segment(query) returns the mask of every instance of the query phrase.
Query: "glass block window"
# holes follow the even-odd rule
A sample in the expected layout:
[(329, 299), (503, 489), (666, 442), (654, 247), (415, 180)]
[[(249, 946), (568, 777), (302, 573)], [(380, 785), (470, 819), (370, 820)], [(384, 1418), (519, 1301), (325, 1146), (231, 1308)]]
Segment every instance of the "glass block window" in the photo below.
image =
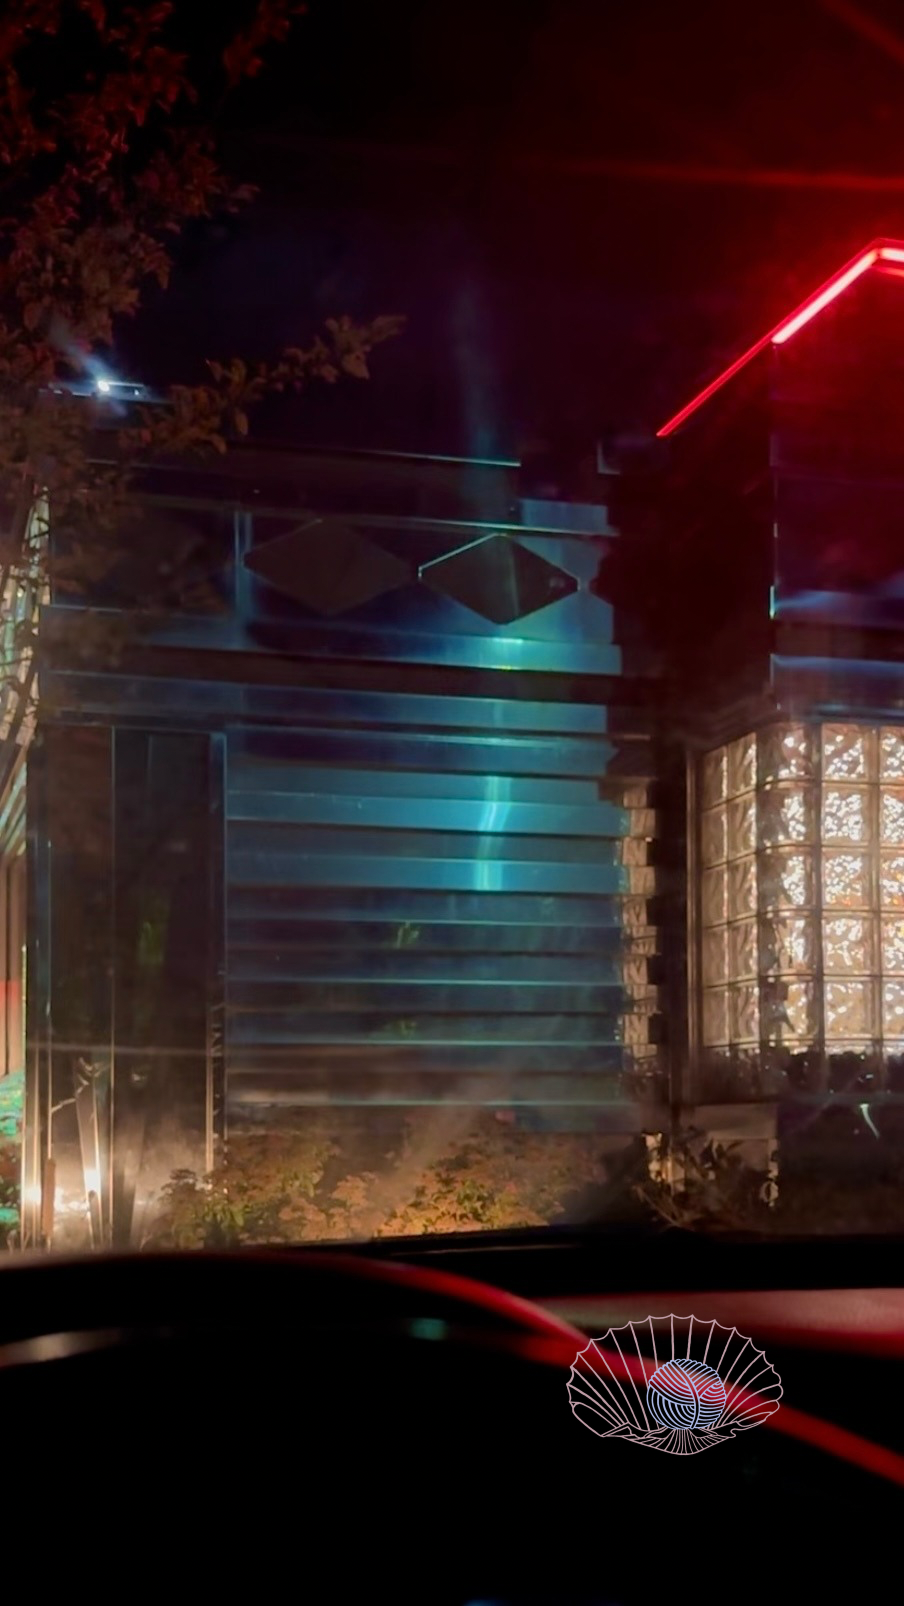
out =
[(779, 1049), (792, 1054), (816, 1053), (828, 1059), (898, 1054), (904, 1034), (904, 728), (839, 723), (772, 727), (704, 755), (699, 770), (699, 905), (702, 1048), (741, 1056)]

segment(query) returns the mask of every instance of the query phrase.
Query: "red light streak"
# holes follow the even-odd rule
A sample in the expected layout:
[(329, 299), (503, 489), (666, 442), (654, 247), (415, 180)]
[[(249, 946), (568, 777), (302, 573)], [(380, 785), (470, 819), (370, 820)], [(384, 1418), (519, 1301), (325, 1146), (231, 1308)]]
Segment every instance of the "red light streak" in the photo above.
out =
[[(904, 1357), (904, 1289), (806, 1291), (706, 1293), (693, 1296), (695, 1301), (724, 1324), (746, 1323), (763, 1341), (774, 1340), (777, 1344), (884, 1357)], [(607, 1326), (616, 1320), (628, 1320), (636, 1310), (657, 1316), (669, 1314), (689, 1302), (685, 1293), (620, 1296), (616, 1302), (587, 1295), (544, 1303), (544, 1308), (569, 1319), (586, 1332), (597, 1324)]]
[(876, 262), (879, 252), (874, 248), (866, 252), (841, 274), (834, 277), (814, 296), (808, 299), (798, 311), (780, 325), (770, 336), (772, 344), (782, 345), (830, 304)]
[(743, 368), (771, 342), (771, 332), (759, 340), (722, 372), (708, 385), (696, 395), (657, 432), (657, 438), (664, 438), (672, 434), (694, 412)]
[(880, 260), (904, 263), (904, 245), (895, 244), (881, 245), (877, 243), (862, 251), (749, 348), (696, 395), (657, 431), (657, 438), (665, 438), (671, 435), (705, 402), (761, 352), (771, 345), (782, 345), (821, 312)]

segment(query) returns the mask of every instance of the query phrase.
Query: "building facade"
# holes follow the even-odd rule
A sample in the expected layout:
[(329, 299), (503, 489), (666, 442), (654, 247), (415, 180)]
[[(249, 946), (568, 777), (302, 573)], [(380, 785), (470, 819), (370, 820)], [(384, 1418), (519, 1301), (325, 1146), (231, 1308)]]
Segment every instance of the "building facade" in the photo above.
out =
[(82, 602), (59, 594), (43, 601), (47, 651), (36, 725), (7, 710), (0, 822), (5, 1071), (24, 1075), (23, 1243), (141, 1243), (153, 1202), (174, 1172), (211, 1173), (231, 1136), (249, 1125), (336, 1115), (392, 1146), (404, 1114), (490, 1113), (534, 1132), (588, 1134), (603, 1152), (645, 1140), (653, 1173), (669, 1175), (669, 1139), (687, 1127), (741, 1142), (759, 1167), (774, 1166), (783, 1118), (815, 1120), (828, 1103), (846, 1104), (876, 1131), (904, 1085), (904, 462), (897, 417), (904, 376), (904, 248), (880, 241), (843, 268), (662, 428), (653, 449), (597, 456), (563, 490), (546, 466), (239, 448), (216, 470), (159, 469), (146, 478), (121, 562), (92, 603), (118, 617), (154, 601), (156, 624), (128, 641), (116, 665), (85, 653)]
[[(680, 541), (693, 525), (695, 583), (705, 590), (704, 570), (717, 579), (707, 598), (713, 658), (708, 675), (696, 674), (689, 752), (690, 1061), (707, 1077), (723, 1075), (737, 1086), (756, 1086), (805, 1113), (848, 1106), (878, 1138), (904, 1090), (904, 833), (904, 499), (904, 454), (900, 426), (904, 357), (903, 247), (879, 240), (841, 268), (660, 430), (674, 484), (672, 533)], [(734, 649), (719, 626), (728, 621)]]
[[(616, 537), (607, 513), (608, 473), (592, 465), (582, 502), (529, 497), (517, 465), (241, 450), (214, 472), (161, 471), (147, 481), (126, 560), (98, 600), (114, 612), (160, 596), (160, 620), (112, 666), (84, 661), (81, 602), (55, 596), (41, 618), (52, 647), (25, 784), (29, 882), (28, 1037), (24, 1195), (25, 1242), (136, 1242), (150, 1201), (173, 1170), (210, 1171), (230, 1133), (288, 1112), (350, 1112), (368, 1131), (394, 1133), (404, 1111), (492, 1111), (538, 1131), (592, 1133), (615, 1147), (661, 1117), (659, 949), (655, 915), (655, 733), (641, 664), (626, 667), (611, 608), (595, 584), (604, 552)], [(177, 552), (183, 581), (179, 599), (166, 595)]]

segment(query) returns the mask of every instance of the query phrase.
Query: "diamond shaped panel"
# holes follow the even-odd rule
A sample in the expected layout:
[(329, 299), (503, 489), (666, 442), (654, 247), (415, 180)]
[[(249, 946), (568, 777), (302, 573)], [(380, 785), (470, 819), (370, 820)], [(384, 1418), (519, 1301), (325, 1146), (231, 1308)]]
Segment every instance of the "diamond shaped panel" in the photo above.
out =
[(434, 590), (462, 604), (494, 624), (508, 624), (534, 613), (578, 590), (577, 581), (511, 538), (495, 535), (486, 538), (422, 569), (422, 581)]
[(269, 586), (297, 602), (327, 617), (345, 613), (409, 582), (413, 577), (413, 567), (370, 542), (358, 530), (337, 520), (323, 519), (304, 524), (256, 548), (244, 558), (246, 567)]

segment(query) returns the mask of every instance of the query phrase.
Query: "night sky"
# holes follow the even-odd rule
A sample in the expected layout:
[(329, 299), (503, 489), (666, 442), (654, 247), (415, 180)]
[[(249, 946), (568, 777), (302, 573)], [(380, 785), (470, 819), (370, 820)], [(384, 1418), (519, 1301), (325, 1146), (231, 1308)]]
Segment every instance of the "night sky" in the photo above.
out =
[(862, 245), (878, 234), (904, 237), (904, 0), (868, 0), (868, 11), (842, 0), (759, 0), (742, 11), (720, 0), (463, 0), (443, 6), (434, 0), (314, 0), (294, 39), (234, 111), (226, 142), (230, 170), (263, 186), (260, 200), (234, 225), (205, 227), (188, 241), (174, 287), (123, 340), (117, 359), (145, 382), (192, 377), (206, 355), (271, 355), (333, 313), (403, 312), (409, 320), (405, 337), (376, 355), (373, 383), (322, 391), (255, 426), (293, 441), (484, 456), (515, 455), (533, 437), (595, 440), (610, 430), (654, 429), (694, 389)]

